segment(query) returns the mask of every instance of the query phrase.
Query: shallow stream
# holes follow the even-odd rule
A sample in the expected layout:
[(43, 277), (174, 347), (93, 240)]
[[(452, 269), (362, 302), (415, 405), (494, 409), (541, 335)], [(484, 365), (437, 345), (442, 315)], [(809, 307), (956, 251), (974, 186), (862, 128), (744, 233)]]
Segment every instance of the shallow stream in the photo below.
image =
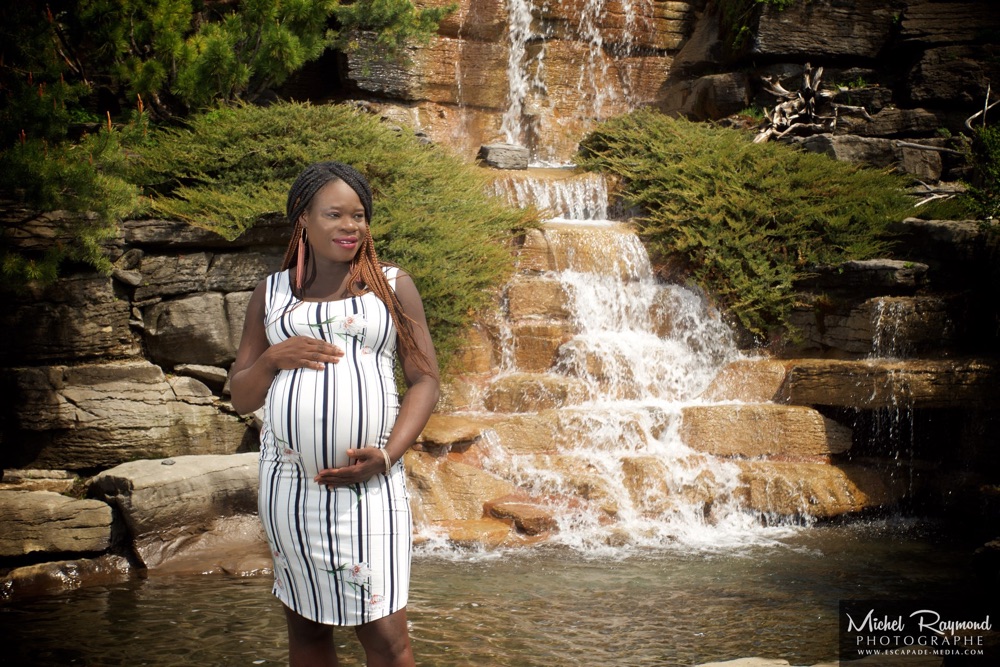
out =
[[(530, 667), (686, 665), (751, 656), (784, 659), (797, 666), (836, 660), (839, 599), (962, 599), (976, 591), (968, 548), (942, 538), (932, 526), (892, 519), (841, 526), (765, 529), (744, 546), (637, 550), (588, 554), (560, 547), (491, 554), (422, 552), (415, 557), (409, 613), (416, 656), (421, 667), (495, 666)], [(11, 666), (110, 665), (286, 665), (284, 619), (279, 605), (270, 594), (270, 577), (242, 578), (204, 576), (176, 578), (158, 577), (0, 606), (0, 632), (6, 639), (2, 663)], [(341, 665), (364, 665), (363, 657), (350, 631), (340, 633)]]

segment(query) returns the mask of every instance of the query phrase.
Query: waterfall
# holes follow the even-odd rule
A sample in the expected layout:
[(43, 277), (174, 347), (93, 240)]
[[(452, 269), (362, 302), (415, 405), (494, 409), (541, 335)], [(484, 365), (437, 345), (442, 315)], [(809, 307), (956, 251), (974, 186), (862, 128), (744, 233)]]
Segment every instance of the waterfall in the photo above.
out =
[[(583, 131), (591, 122), (633, 109), (639, 104), (633, 92), (643, 64), (632, 57), (644, 51), (638, 36), (640, 31), (651, 32), (655, 10), (651, 0), (623, 0), (619, 4), (605, 0), (585, 0), (575, 3), (552, 0), (536, 5), (530, 0), (507, 0), (507, 97), (500, 130), (506, 141), (530, 147), (537, 165), (550, 158), (553, 147), (545, 144), (563, 131), (563, 126), (574, 115)], [(547, 55), (549, 44), (560, 42), (561, 57)], [(555, 57), (554, 72), (547, 71), (548, 57)], [(575, 98), (572, 109), (565, 96)]]
[[(765, 539), (779, 529), (764, 527), (760, 517), (742, 510), (737, 495), (739, 468), (728, 462), (686, 448), (679, 433), (683, 408), (699, 403), (699, 397), (723, 365), (741, 357), (730, 331), (699, 294), (687, 288), (659, 282), (639, 237), (625, 224), (596, 217), (608, 213), (594, 205), (592, 194), (584, 185), (599, 177), (588, 175), (573, 179), (523, 176), (500, 179), (498, 187), (513, 203), (523, 205), (528, 192), (557, 216), (542, 228), (555, 267), (522, 280), (556, 281), (566, 297), (567, 325), (572, 334), (558, 349), (554, 365), (540, 372), (518, 369), (514, 350), (505, 349), (507, 364), (496, 383), (515, 377), (524, 382), (564, 382), (582, 388), (557, 409), (543, 409), (518, 415), (520, 423), (551, 428), (556, 447), (540, 452), (514, 445), (497, 429), (485, 432), (486, 469), (509, 480), (547, 504), (560, 525), (552, 540), (595, 555), (610, 549), (660, 547), (673, 544), (717, 547)], [(516, 346), (517, 330), (507, 329), (506, 346)]]
[(532, 35), (532, 0), (508, 0), (508, 32), (509, 36), (507, 69), (508, 89), (507, 108), (502, 117), (501, 132), (509, 143), (521, 144), (525, 143), (525, 131), (522, 125), (522, 117), (526, 98), (531, 84), (527, 51), (527, 45)]

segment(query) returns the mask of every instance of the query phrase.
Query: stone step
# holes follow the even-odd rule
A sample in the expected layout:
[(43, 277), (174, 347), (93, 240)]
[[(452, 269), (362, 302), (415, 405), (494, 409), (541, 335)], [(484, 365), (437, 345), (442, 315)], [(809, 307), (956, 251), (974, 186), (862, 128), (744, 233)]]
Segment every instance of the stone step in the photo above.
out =
[(506, 286), (507, 313), (510, 320), (516, 321), (534, 318), (557, 320), (570, 320), (569, 297), (560, 281), (548, 275), (521, 274), (514, 277)]
[(787, 460), (809, 460), (849, 451), (852, 444), (852, 430), (807, 407), (770, 404), (719, 404), (690, 406), (683, 409), (680, 434), (685, 445), (697, 451), (721, 457), (765, 458)]
[(538, 272), (571, 270), (587, 273), (617, 276), (624, 280), (635, 280), (637, 267), (632, 257), (638, 252), (645, 253), (634, 231), (623, 223), (569, 223), (549, 222), (543, 228), (528, 230), (518, 251), (519, 269), (526, 272)]
[(545, 373), (514, 373), (499, 378), (489, 385), (482, 398), (483, 406), (491, 412), (506, 413), (515, 413), (536, 412), (580, 403), (590, 397), (586, 384), (581, 379)]
[(795, 462), (735, 461), (740, 468), (740, 484), (735, 494), (750, 510), (783, 516), (805, 516), (828, 518), (898, 503), (910, 490), (907, 482), (888, 471), (854, 465), (832, 465)]
[(866, 409), (893, 408), (991, 408), (1000, 404), (1000, 362), (990, 359), (923, 359), (905, 360), (883, 359), (844, 360), (832, 359), (797, 359), (775, 360), (760, 359), (735, 362), (724, 368), (705, 392), (703, 397), (718, 400), (776, 401), (794, 405), (817, 405)]
[(563, 408), (543, 411), (538, 413), (517, 415), (494, 423), (491, 428), (496, 445), (505, 452), (512, 455), (537, 454), (551, 454), (581, 449), (616, 451), (638, 450), (646, 446), (650, 438), (657, 439), (670, 424), (671, 416), (659, 410), (643, 408), (618, 408), (614, 410), (595, 411), (587, 408)]
[(525, 372), (539, 372), (549, 370), (557, 361), (560, 347), (571, 339), (576, 332), (574, 327), (566, 321), (554, 320), (528, 320), (515, 323), (511, 325), (513, 353), (515, 368)]

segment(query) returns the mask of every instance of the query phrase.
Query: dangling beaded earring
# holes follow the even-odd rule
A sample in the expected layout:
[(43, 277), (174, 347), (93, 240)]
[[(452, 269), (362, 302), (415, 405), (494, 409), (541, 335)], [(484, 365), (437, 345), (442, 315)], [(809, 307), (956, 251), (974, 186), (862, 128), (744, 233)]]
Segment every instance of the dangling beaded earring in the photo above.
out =
[(305, 264), (306, 244), (306, 230), (302, 228), (299, 237), (297, 255), (296, 273), (295, 275), (296, 289), (301, 293), (303, 286), (303, 277)]

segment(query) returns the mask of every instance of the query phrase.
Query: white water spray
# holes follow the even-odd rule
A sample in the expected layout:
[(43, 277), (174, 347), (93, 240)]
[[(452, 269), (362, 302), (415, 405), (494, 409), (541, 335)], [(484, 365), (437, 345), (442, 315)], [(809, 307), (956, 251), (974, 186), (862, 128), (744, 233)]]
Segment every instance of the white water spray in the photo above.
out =
[[(538, 452), (508, 447), (495, 432), (487, 432), (485, 448), (487, 469), (510, 480), (542, 502), (558, 517), (559, 530), (551, 540), (597, 556), (611, 550), (674, 546), (712, 548), (769, 541), (788, 529), (763, 528), (761, 518), (743, 510), (738, 496), (739, 468), (732, 463), (690, 450), (678, 434), (684, 407), (695, 403), (722, 366), (740, 357), (729, 329), (698, 294), (681, 286), (661, 284), (637, 235), (623, 223), (591, 219), (574, 222), (564, 219), (546, 224), (543, 232), (557, 269), (547, 277), (557, 279), (565, 293), (575, 335), (559, 348), (558, 361), (547, 375), (583, 383), (585, 401), (521, 417), (552, 429), (555, 448)], [(520, 177), (501, 184), (513, 202), (524, 204), (524, 192), (541, 193), (540, 201), (560, 201), (576, 190), (563, 180)], [(587, 203), (560, 205), (560, 211), (596, 211)]]

